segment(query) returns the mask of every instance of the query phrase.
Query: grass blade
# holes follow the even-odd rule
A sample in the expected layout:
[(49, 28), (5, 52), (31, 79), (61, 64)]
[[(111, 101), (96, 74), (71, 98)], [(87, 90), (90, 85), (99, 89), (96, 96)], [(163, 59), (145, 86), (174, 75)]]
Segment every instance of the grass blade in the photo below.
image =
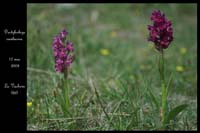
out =
[(168, 88), (170, 88), (173, 75), (173, 72), (170, 76), (167, 86), (166, 90), (167, 88), (167, 95), (168, 95), (171, 89)]
[(157, 99), (149, 88), (148, 87), (149, 94), (152, 100), (156, 107), (156, 110), (159, 110), (159, 103)]

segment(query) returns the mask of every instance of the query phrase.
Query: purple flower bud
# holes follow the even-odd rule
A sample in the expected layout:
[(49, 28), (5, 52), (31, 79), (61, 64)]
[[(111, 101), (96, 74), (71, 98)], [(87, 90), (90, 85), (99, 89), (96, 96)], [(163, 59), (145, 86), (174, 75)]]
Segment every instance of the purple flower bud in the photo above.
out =
[(72, 64), (71, 60), (67, 60), (65, 63), (66, 66), (70, 66), (71, 62)]
[(74, 56), (70, 55), (67, 59), (65, 63), (66, 66), (70, 66), (70, 65), (73, 61), (74, 60)]
[(68, 41), (66, 45), (67, 51), (72, 52), (74, 51), (73, 43), (69, 41)]
[(65, 29), (61, 31), (60, 34), (60, 39), (63, 40), (65, 39), (68, 33)]
[(58, 55), (58, 51), (54, 51), (54, 56), (57, 57)]

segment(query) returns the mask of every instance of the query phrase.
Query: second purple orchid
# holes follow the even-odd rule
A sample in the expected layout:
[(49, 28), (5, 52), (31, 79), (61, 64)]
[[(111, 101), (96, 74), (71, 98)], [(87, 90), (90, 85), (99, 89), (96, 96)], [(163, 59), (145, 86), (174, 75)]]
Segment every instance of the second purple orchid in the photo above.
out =
[(66, 38), (68, 34), (68, 33), (65, 29), (63, 30), (55, 37), (52, 45), (54, 53), (55, 61), (55, 71), (62, 73), (63, 72), (68, 68), (73, 61), (74, 59), (73, 51), (74, 51), (73, 43), (70, 41), (66, 41)]

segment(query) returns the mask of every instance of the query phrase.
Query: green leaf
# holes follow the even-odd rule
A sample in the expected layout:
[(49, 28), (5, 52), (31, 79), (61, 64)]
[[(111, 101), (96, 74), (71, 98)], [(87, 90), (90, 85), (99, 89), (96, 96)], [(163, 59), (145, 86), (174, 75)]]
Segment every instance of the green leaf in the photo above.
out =
[(167, 116), (166, 119), (165, 123), (168, 124), (170, 120), (174, 119), (177, 115), (185, 109), (187, 109), (185, 108), (189, 105), (185, 104), (181, 104), (183, 105), (180, 105), (171, 110)]

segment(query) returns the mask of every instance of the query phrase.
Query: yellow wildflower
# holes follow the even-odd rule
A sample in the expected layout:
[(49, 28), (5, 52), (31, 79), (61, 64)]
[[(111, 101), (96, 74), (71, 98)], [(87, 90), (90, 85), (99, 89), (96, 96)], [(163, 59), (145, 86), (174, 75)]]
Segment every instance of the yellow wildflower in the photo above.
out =
[(176, 71), (179, 72), (183, 72), (184, 70), (183, 66), (176, 66)]
[(31, 107), (32, 106), (32, 102), (27, 102), (27, 107)]
[(184, 47), (183, 47), (180, 49), (180, 53), (184, 55), (185, 53), (186, 55), (187, 49)]
[(110, 54), (110, 51), (107, 49), (101, 49), (100, 52), (102, 55), (106, 56)]
[(117, 32), (113, 31), (110, 33), (111, 38), (112, 37), (113, 38), (117, 36)]

